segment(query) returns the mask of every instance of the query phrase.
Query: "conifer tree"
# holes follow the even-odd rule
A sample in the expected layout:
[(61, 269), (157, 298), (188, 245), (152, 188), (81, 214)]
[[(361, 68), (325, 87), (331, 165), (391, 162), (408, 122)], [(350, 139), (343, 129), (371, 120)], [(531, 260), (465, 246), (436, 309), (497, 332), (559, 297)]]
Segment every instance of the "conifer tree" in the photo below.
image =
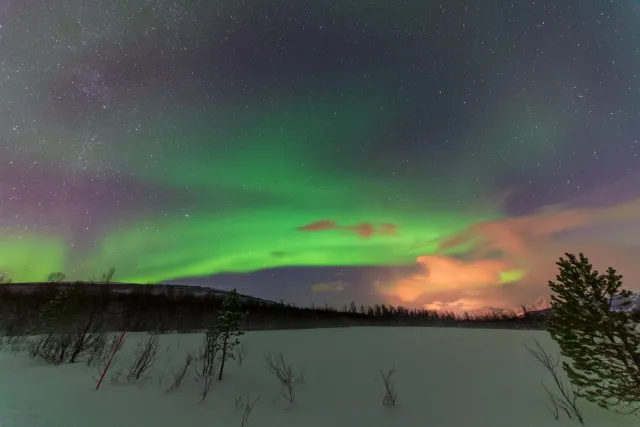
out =
[(623, 277), (610, 267), (604, 275), (595, 270), (583, 254), (575, 255), (566, 253), (567, 259), (561, 258), (557, 263), (560, 272), (556, 277), (556, 282), (550, 281), (549, 286), (555, 294), (551, 297), (552, 314), (548, 322), (547, 329), (560, 348), (562, 355), (570, 359), (571, 363), (563, 362), (563, 367), (569, 378), (581, 391), (581, 396), (605, 409), (624, 414), (638, 414), (640, 410), (640, 336), (626, 311), (611, 311), (612, 302), (619, 301), (623, 308), (630, 304), (631, 291), (621, 289)]
[(62, 328), (67, 327), (72, 323), (73, 319), (81, 310), (81, 302), (83, 298), (85, 290), (79, 283), (74, 285), (61, 287), (52, 299), (43, 305), (39, 313), (39, 317), (43, 327), (50, 332), (58, 331)]
[(226, 295), (223, 302), (222, 311), (217, 319), (215, 327), (213, 332), (219, 341), (221, 354), (220, 359), (220, 364), (218, 380), (222, 379), (223, 372), (226, 360), (235, 358), (234, 348), (240, 344), (239, 337), (245, 333), (241, 330), (242, 322), (247, 314), (242, 312), (239, 297), (235, 289)]

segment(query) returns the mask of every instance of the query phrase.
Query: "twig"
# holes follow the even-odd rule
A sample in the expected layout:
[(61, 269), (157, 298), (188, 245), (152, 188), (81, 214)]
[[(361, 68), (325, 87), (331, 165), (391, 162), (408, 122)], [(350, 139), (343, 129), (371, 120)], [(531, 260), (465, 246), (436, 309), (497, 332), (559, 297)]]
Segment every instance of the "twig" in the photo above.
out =
[(382, 402), (384, 406), (395, 406), (397, 399), (397, 394), (395, 390), (395, 385), (392, 377), (396, 372), (395, 368), (391, 368), (386, 371), (380, 371), (382, 377), (385, 389), (385, 394), (383, 398)]
[(248, 348), (246, 344), (246, 343), (241, 342), (240, 344), (236, 346), (235, 351), (236, 360), (238, 367), (242, 367), (243, 362), (248, 352)]
[(560, 398), (555, 395), (543, 384), (542, 385), (552, 406), (551, 408), (547, 407), (555, 418), (558, 419), (560, 409), (565, 412), (568, 418), (575, 419), (582, 424), (584, 424), (584, 419), (577, 405), (577, 400), (581, 393), (581, 388), (575, 385), (570, 380), (568, 385), (560, 378), (558, 371), (558, 367), (560, 363), (560, 356), (548, 354), (538, 341), (534, 339), (536, 349), (531, 348), (525, 344), (525, 347), (529, 352), (538, 362), (543, 367), (549, 372), (560, 394)]
[(247, 423), (250, 415), (255, 405), (259, 400), (259, 395), (253, 400), (249, 392), (243, 400), (243, 396), (239, 396), (235, 398), (235, 406), (236, 410), (243, 409), (243, 414), (241, 422), (241, 427), (244, 427)]

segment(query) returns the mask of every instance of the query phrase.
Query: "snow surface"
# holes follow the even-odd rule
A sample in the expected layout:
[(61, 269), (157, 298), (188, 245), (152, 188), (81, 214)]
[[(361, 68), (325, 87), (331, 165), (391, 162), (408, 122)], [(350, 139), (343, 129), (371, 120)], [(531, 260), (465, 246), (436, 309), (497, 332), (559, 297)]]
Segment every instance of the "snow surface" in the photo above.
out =
[[(251, 393), (260, 398), (249, 418), (248, 427), (351, 427), (358, 426), (377, 427), (412, 426), (439, 427), (503, 427), (580, 426), (563, 416), (556, 422), (545, 407), (547, 402), (541, 381), (555, 391), (546, 370), (539, 367), (523, 346), (537, 338), (549, 351), (557, 348), (546, 332), (528, 331), (434, 328), (358, 328), (247, 332), (242, 338), (249, 348), (242, 368), (230, 360), (222, 382), (217, 382), (205, 401), (200, 401), (200, 385), (192, 379), (178, 391), (166, 392), (171, 380), (172, 365), (176, 369), (187, 351), (194, 350), (201, 344), (202, 334), (170, 334), (161, 336), (161, 357), (156, 364), (152, 379), (143, 385), (112, 384), (108, 373), (100, 390), (95, 390), (97, 370), (82, 363), (55, 367), (34, 362), (22, 356), (0, 353), (0, 427), (200, 427), (232, 427), (241, 425), (242, 411), (234, 408), (234, 398)], [(282, 352), (295, 369), (304, 371), (305, 381), (297, 386), (297, 402), (288, 409), (279, 392), (278, 382), (267, 370), (263, 356), (267, 352)], [(618, 427), (637, 425), (637, 418), (612, 414), (583, 401), (581, 406), (587, 426)], [(384, 393), (379, 371), (394, 366), (398, 370), (395, 375), (398, 403), (392, 409), (381, 404)], [(145, 333), (131, 333), (112, 368), (123, 366)]]

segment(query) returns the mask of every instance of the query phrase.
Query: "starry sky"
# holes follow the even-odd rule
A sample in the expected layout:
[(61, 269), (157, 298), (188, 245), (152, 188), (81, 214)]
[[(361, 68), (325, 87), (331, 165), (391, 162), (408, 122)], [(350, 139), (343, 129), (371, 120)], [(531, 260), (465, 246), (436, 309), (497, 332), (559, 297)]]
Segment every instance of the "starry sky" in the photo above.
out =
[(566, 251), (584, 251), (600, 269), (612, 264), (625, 276), (628, 289), (640, 286), (640, 4), (636, 0), (568, 1), (511, 1), (233, 0), (207, 1), (5, 0), (0, 3), (0, 269), (17, 281), (40, 281), (51, 271), (64, 271), (70, 279), (88, 279), (113, 266), (119, 280), (145, 283), (172, 282), (231, 288), (260, 297), (302, 303), (384, 302), (416, 307), (463, 310), (534, 303), (547, 296), (546, 280), (554, 278), (556, 259)]

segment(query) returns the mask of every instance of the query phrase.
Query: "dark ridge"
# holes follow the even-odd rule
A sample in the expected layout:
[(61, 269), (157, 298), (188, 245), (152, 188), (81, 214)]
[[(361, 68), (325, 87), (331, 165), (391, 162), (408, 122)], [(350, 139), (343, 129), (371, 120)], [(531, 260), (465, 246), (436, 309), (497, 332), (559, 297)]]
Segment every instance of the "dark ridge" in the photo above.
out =
[[(68, 320), (70, 328), (88, 318), (94, 319), (94, 328), (104, 331), (164, 331), (193, 332), (209, 329), (214, 325), (227, 291), (212, 288), (178, 285), (144, 285), (125, 283), (97, 283), (78, 282), (74, 283), (15, 283), (0, 285), (0, 334), (35, 334), (47, 327), (39, 320), (42, 307), (64, 289), (73, 288), (78, 295), (73, 317)], [(362, 326), (415, 326), (523, 329), (543, 329), (548, 310), (516, 312), (508, 311), (458, 315), (454, 313), (422, 309), (413, 309), (382, 304), (368, 305), (346, 304), (340, 309), (327, 306), (321, 307), (300, 307), (282, 302), (275, 302), (240, 294), (241, 304), (248, 314), (243, 326), (245, 330), (267, 330), (323, 328)]]

